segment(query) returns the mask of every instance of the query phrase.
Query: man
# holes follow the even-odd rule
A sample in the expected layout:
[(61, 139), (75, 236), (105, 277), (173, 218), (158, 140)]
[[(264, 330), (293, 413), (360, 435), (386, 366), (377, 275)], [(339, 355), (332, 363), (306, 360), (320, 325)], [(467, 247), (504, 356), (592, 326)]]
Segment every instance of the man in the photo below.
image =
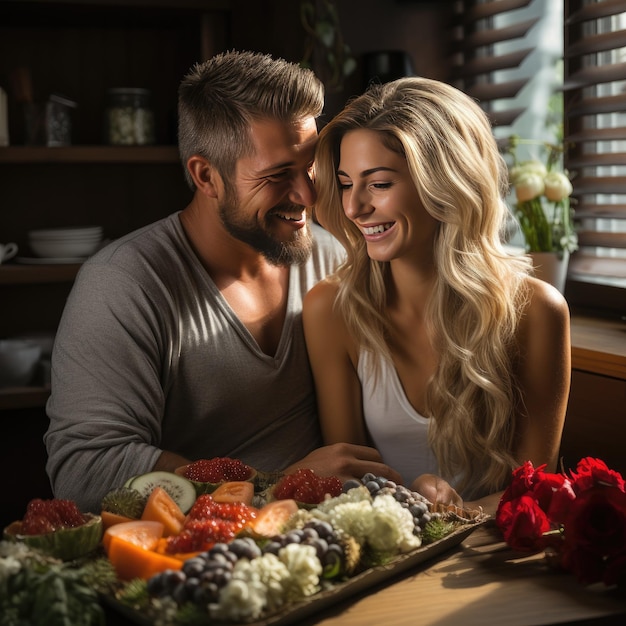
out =
[(309, 222), (308, 210), (317, 199), (311, 177), (317, 133), (316, 120), (323, 108), (323, 87), (312, 72), (262, 54), (231, 52), (217, 56), (191, 70), (179, 89), (179, 148), (187, 180), (195, 193), (188, 207), (112, 243), (84, 264), (69, 298), (57, 334), (53, 356), (52, 393), (47, 408), (51, 423), (45, 438), (49, 458), (47, 468), (56, 498), (74, 499), (83, 510), (99, 511), (102, 495), (134, 475), (154, 470), (172, 470), (194, 459), (230, 456), (263, 471), (290, 471), (306, 466), (321, 474), (358, 478), (368, 471), (397, 478), (372, 448), (342, 444), (322, 448), (313, 388), (301, 324), (301, 298), (315, 283), (334, 269), (344, 256), (331, 235)]

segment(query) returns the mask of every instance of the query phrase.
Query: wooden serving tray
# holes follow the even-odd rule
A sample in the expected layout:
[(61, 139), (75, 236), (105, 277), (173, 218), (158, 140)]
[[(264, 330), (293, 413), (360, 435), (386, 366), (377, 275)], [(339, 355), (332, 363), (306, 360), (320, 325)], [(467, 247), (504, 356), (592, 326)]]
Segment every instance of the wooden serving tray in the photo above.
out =
[[(462, 523), (454, 530), (443, 538), (396, 557), (387, 564), (370, 568), (352, 577), (344, 582), (340, 582), (301, 601), (291, 604), (259, 621), (245, 623), (249, 626), (284, 626), (295, 624), (319, 611), (357, 594), (387, 581), (400, 574), (424, 564), (458, 545), (478, 527), (490, 519), (488, 515), (481, 515)], [(116, 611), (124, 615), (133, 622), (142, 626), (153, 626), (154, 622), (138, 611), (134, 610), (111, 596), (103, 596), (103, 600)], [(233, 626), (233, 622), (216, 622), (207, 615), (206, 626)]]

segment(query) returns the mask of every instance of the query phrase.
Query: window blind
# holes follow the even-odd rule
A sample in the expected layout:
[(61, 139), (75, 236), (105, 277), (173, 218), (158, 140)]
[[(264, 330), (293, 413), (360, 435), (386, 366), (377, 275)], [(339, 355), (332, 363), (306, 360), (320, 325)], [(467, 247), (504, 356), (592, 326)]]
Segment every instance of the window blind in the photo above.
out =
[(626, 3), (622, 0), (569, 0), (564, 3), (564, 84), (565, 140), (568, 147), (565, 156), (565, 165), (573, 176), (575, 217), (580, 248), (570, 259), (570, 278), (582, 282), (611, 285), (623, 290), (622, 311), (626, 315)]
[[(531, 79), (530, 75), (514, 77), (495, 81), (494, 72), (519, 68), (533, 50), (532, 46), (523, 44), (526, 37), (539, 18), (520, 20), (512, 19), (504, 20), (506, 25), (500, 26), (505, 15), (530, 5), (533, 0), (458, 0), (455, 4), (452, 17), (452, 39), (451, 74), (449, 82), (479, 101), (480, 105), (488, 114), (495, 127), (509, 127), (525, 111), (525, 107), (515, 107), (513, 100)], [(494, 55), (493, 49), (498, 43), (518, 41), (517, 48), (510, 52)]]

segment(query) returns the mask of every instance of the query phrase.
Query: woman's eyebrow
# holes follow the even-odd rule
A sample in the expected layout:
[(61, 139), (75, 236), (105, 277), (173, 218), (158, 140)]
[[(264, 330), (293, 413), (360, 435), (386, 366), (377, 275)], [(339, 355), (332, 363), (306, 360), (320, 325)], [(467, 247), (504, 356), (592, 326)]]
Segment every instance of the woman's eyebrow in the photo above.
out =
[[(368, 169), (361, 172), (359, 176), (362, 178), (364, 178), (372, 174), (381, 171), (397, 172), (397, 169), (381, 166), (377, 167)], [(342, 175), (348, 177), (348, 175), (342, 170), (337, 170), (337, 175)]]

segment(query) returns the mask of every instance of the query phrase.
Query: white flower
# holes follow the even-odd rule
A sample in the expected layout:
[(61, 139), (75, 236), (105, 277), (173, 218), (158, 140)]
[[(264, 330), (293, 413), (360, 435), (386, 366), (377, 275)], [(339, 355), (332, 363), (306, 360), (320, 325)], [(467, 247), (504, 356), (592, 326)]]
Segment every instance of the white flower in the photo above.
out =
[(317, 556), (315, 548), (309, 545), (293, 544), (289, 544), (279, 550), (278, 557), (281, 562), (285, 564), (290, 576), (287, 580), (287, 595), (289, 599), (298, 599), (312, 595), (319, 590), (319, 578), (322, 572), (322, 566)]
[(412, 514), (389, 494), (376, 496), (373, 503), (373, 532), (368, 538), (370, 545), (376, 550), (384, 553), (399, 552), (403, 553), (419, 547), (422, 539), (413, 534), (414, 523)]
[(347, 503), (356, 503), (364, 501), (371, 503), (372, 497), (368, 489), (363, 485), (349, 490), (335, 497), (328, 499), (321, 503), (314, 509), (314, 513), (320, 513), (324, 514), (328, 513), (337, 506)]
[(544, 179), (545, 188), (544, 193), (547, 199), (554, 202), (558, 202), (570, 196), (573, 190), (572, 184), (567, 176), (561, 172), (552, 171), (547, 173)]
[(333, 527), (353, 537), (360, 545), (364, 545), (373, 531), (373, 517), (371, 500), (363, 500), (359, 502), (343, 502), (332, 508), (328, 514), (328, 519)]
[(219, 605), (210, 605), (209, 610), (213, 618), (235, 621), (243, 621), (260, 618), (265, 608), (271, 605), (274, 609), (282, 604), (283, 591), (282, 580), (289, 577), (288, 569), (278, 559), (275, 555), (267, 554), (252, 560), (240, 559), (234, 566), (231, 580), (221, 589), (219, 597)]
[(4, 592), (8, 580), (22, 569), (25, 558), (32, 554), (27, 545), (21, 542), (5, 541), (0, 541), (0, 591)]
[(520, 177), (527, 174), (533, 174), (537, 175), (543, 179), (547, 172), (547, 168), (541, 161), (533, 160), (527, 160), (529, 161), (524, 161), (510, 168), (509, 173), (509, 177), (512, 184), (516, 185)]
[(518, 202), (523, 202), (531, 200), (543, 194), (545, 186), (543, 177), (539, 174), (531, 171), (523, 171), (516, 179), (514, 186), (515, 191)]
[(220, 591), (218, 604), (209, 605), (209, 613), (213, 619), (239, 622), (244, 621), (257, 620), (266, 612), (272, 613), (282, 607), (286, 602), (298, 600), (306, 596), (312, 595), (319, 590), (319, 577), (322, 572), (322, 566), (316, 555), (316, 551), (313, 546), (297, 544), (289, 544), (279, 551), (279, 557), (269, 552), (252, 560), (240, 559), (234, 566), (231, 580)]
[(228, 620), (238, 622), (254, 619), (258, 619), (261, 615), (266, 604), (266, 589), (262, 582), (254, 580), (247, 580), (243, 577), (233, 577), (220, 592), (219, 605), (209, 605), (211, 617), (220, 620)]
[(365, 487), (366, 496), (360, 489), (353, 489), (324, 503), (315, 514), (329, 521), (334, 528), (351, 536), (362, 546), (368, 544), (378, 552), (391, 555), (411, 550), (421, 545), (421, 539), (414, 534), (414, 522), (411, 513), (406, 509), (390, 494), (377, 495), (373, 500)]

